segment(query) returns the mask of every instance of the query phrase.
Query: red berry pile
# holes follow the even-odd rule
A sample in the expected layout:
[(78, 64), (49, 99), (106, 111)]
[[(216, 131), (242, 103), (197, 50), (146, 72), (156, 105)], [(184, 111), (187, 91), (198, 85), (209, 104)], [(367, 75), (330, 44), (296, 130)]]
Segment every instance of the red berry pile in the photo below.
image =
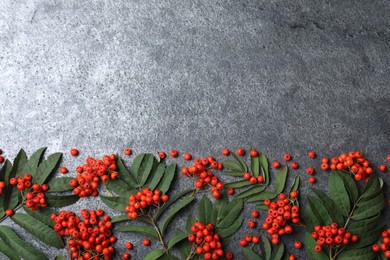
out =
[(22, 192), (23, 202), (26, 206), (26, 207), (31, 209), (31, 210), (35, 211), (39, 209), (39, 207), (43, 208), (47, 206), (44, 192), (49, 190), (49, 186), (46, 184), (41, 185), (37, 183), (32, 184), (32, 176), (28, 173), (23, 176), (16, 178), (11, 178), (9, 182), (11, 185), (16, 186), (18, 190)]
[(187, 168), (186, 166), (181, 169), (182, 174), (188, 176), (192, 176), (196, 177), (195, 184), (194, 184), (197, 189), (200, 189), (207, 185), (209, 185), (211, 189), (213, 197), (217, 199), (221, 198), (221, 193), (219, 192), (223, 189), (224, 185), (213, 173), (210, 169), (215, 169), (222, 170), (223, 165), (214, 159), (215, 158), (211, 156), (203, 159), (199, 158), (195, 159), (195, 164)]
[[(188, 236), (188, 241), (195, 244), (195, 253), (199, 255), (203, 254), (203, 258), (206, 260), (211, 259), (218, 259), (224, 256), (224, 251), (221, 244), (219, 235), (214, 233), (214, 227), (211, 223), (206, 225), (200, 222), (197, 222), (190, 228), (193, 233)], [(232, 259), (232, 254), (228, 252), (225, 257), (228, 259)]]
[(390, 257), (390, 228), (388, 228), (388, 229), (382, 232), (382, 243), (378, 244), (374, 244), (372, 247), (373, 251), (378, 252), (381, 250), (384, 252), (385, 257), (389, 259)]
[(315, 251), (318, 252), (322, 251), (323, 247), (327, 245), (333, 247), (343, 245), (347, 245), (351, 242), (357, 242), (359, 238), (357, 235), (353, 235), (349, 232), (346, 232), (345, 228), (339, 227), (337, 223), (333, 223), (329, 226), (324, 226), (318, 225), (314, 227), (314, 231), (312, 234), (312, 238), (318, 242), (314, 248)]
[(285, 234), (289, 234), (293, 231), (292, 226), (287, 224), (289, 221), (296, 224), (300, 222), (299, 207), (293, 204), (294, 202), (281, 193), (277, 202), (272, 202), (268, 199), (264, 201), (264, 204), (269, 207), (268, 215), (265, 221), (262, 225), (263, 229), (267, 230), (267, 231), (272, 237), (271, 242), (275, 245), (279, 243), (279, 237)]
[(109, 179), (116, 179), (118, 176), (118, 172), (116, 172), (117, 167), (116, 162), (116, 155), (112, 154), (113, 155), (105, 155), (101, 161), (101, 159), (97, 160), (90, 157), (86, 159), (86, 163), (76, 168), (76, 172), (78, 172), (76, 179), (72, 179), (69, 184), (74, 188), (72, 192), (80, 197), (97, 196), (98, 192), (97, 188), (98, 188), (100, 181), (105, 183), (109, 181)]
[(129, 198), (129, 204), (125, 209), (128, 214), (128, 218), (135, 219), (139, 216), (145, 214), (144, 209), (152, 205), (157, 205), (161, 203), (161, 202), (165, 202), (169, 199), (168, 195), (162, 195), (161, 191), (157, 189), (153, 191), (148, 188), (144, 188), (142, 191), (138, 191), (135, 195), (131, 195)]
[(332, 170), (346, 171), (354, 175), (355, 180), (358, 181), (363, 180), (367, 182), (369, 177), (373, 171), (372, 167), (370, 166), (370, 162), (366, 159), (360, 151), (350, 152), (347, 154), (343, 153), (337, 157), (333, 157), (329, 162), (328, 158), (322, 158), (322, 169), (325, 170), (331, 169)]
[(76, 216), (74, 212), (69, 212), (61, 211), (59, 215), (53, 214), (51, 215), (51, 219), (55, 221), (54, 230), (62, 237), (69, 237), (68, 244), (72, 259), (111, 259), (115, 250), (112, 244), (116, 242), (117, 238), (112, 233), (112, 224), (110, 216), (105, 215), (103, 210), (93, 210), (89, 211), (84, 209), (80, 211), (83, 220)]

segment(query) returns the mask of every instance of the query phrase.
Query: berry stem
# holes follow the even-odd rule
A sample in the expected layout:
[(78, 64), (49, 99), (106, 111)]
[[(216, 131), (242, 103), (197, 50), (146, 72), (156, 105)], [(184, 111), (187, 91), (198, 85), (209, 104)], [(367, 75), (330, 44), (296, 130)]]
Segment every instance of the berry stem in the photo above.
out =
[(159, 228), (156, 224), (156, 223), (153, 218), (148, 215), (145, 216), (148, 216), (149, 222), (154, 228), (156, 231), (158, 235), (160, 241), (166, 254), (169, 254), (169, 251), (164, 241), (163, 236), (160, 229)]

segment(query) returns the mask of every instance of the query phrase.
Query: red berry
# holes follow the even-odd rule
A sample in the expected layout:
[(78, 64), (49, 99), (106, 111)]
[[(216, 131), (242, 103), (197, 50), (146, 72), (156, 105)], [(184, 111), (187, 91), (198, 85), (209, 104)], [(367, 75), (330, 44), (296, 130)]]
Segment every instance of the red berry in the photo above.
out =
[(242, 148), (238, 148), (236, 152), (239, 156), (243, 156), (245, 154), (245, 150)]
[(247, 180), (249, 180), (251, 177), (250, 173), (246, 172), (245, 174), (244, 172), (243, 178)]
[(251, 178), (249, 179), (251, 184), (256, 184), (257, 182), (257, 178), (252, 176), (253, 177), (249, 177)]
[(281, 167), (281, 166), (280, 162), (276, 161), (274, 161), (273, 164), (273, 168), (277, 169)]
[(229, 260), (232, 259), (233, 259), (234, 256), (233, 256), (232, 252), (226, 252), (225, 257), (225, 258)]
[(246, 246), (248, 242), (244, 239), (241, 239), (240, 241), (240, 245), (243, 247), (245, 247)]
[(253, 157), (257, 157), (258, 155), (258, 151), (254, 149), (250, 151), (250, 156)]
[(158, 153), (158, 154), (160, 158), (161, 159), (165, 159), (166, 157), (166, 153), (162, 151)]
[(7, 209), (5, 212), (6, 216), (12, 216), (14, 213), (15, 212), (11, 209)]
[(259, 183), (263, 183), (264, 181), (264, 177), (263, 176), (259, 176), (258, 175), (257, 180)]
[(294, 246), (295, 248), (300, 249), (302, 246), (302, 242), (300, 241), (296, 241), (294, 244)]
[(385, 165), (380, 165), (379, 168), (381, 172), (386, 172), (387, 168), (387, 166)]
[(390, 156), (389, 154), (386, 158), (387, 161), (390, 162)]
[(192, 155), (188, 153), (185, 153), (183, 156), (184, 159), (188, 161), (192, 159)]
[(144, 239), (143, 243), (145, 247), (146, 246), (150, 246), (151, 245), (151, 241), (148, 239)]
[(61, 173), (64, 174), (68, 172), (68, 169), (65, 167), (61, 167), (60, 170)]
[(73, 148), (70, 150), (70, 154), (73, 156), (77, 156), (79, 153), (79, 151), (77, 149)]
[(174, 158), (176, 158), (178, 155), (178, 151), (176, 150), (171, 150), (170, 152), (170, 156)]
[(372, 250), (375, 252), (379, 252), (380, 250), (380, 246), (378, 244), (374, 244), (372, 247)]
[(248, 227), (251, 228), (255, 228), (256, 226), (256, 222), (252, 220), (249, 220), (248, 223)]
[(283, 157), (285, 161), (290, 161), (292, 159), (290, 154), (286, 153), (286, 155), (285, 153)]
[(129, 148), (125, 148), (124, 150), (124, 154), (128, 156), (130, 156), (132, 154), (132, 150)]
[(133, 244), (131, 242), (127, 242), (125, 245), (126, 249), (131, 250), (133, 249)]
[(226, 156), (228, 156), (230, 153), (230, 151), (226, 148), (222, 150), (222, 154)]
[(308, 167), (306, 170), (307, 174), (312, 175), (315, 173), (315, 169), (312, 167)]
[(313, 158), (312, 159), (316, 158), (317, 155), (316, 154), (314, 151), (310, 151), (308, 154), (309, 158)]
[(299, 168), (299, 164), (296, 162), (292, 162), (291, 167), (294, 169), (298, 169)]
[(296, 191), (291, 191), (290, 194), (290, 198), (296, 198), (298, 196), (298, 192)]
[(310, 177), (309, 180), (310, 183), (314, 184), (316, 182), (316, 178), (314, 177)]
[(4, 158), (4, 157), (0, 155), (0, 163), (3, 163), (5, 159)]
[(229, 195), (233, 195), (235, 192), (236, 191), (232, 188), (229, 188), (227, 192), (228, 192)]
[[(122, 259), (125, 260), (129, 260), (131, 257), (129, 253), (126, 252), (122, 254)], [(85, 254), (84, 253), (84, 258), (82, 259), (88, 259), (90, 258), (85, 258)]]
[(254, 218), (258, 218), (259, 216), (259, 211), (255, 210), (253, 210), (251, 214), (252, 217)]

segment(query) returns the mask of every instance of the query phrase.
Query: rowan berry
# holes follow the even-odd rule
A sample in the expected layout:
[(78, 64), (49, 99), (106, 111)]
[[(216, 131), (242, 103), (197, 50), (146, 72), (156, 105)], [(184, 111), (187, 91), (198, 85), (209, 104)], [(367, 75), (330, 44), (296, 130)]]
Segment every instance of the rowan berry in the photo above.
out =
[(264, 182), (264, 177), (262, 176), (258, 176), (257, 178), (257, 182), (262, 183)]
[(292, 158), (290, 154), (286, 153), (286, 155), (285, 153), (283, 157), (285, 161), (290, 161)]
[(292, 162), (291, 167), (294, 169), (298, 169), (299, 168), (299, 164), (296, 162)]
[(229, 195), (233, 195), (235, 192), (234, 188), (229, 188), (227, 192)]
[(390, 162), (390, 156), (389, 154), (386, 158), (387, 162)]
[(387, 168), (387, 166), (385, 165), (381, 165), (380, 164), (379, 169), (381, 172), (386, 172)]
[(165, 159), (166, 157), (166, 153), (162, 151), (158, 152), (158, 154), (160, 159)]
[(5, 161), (4, 157), (0, 155), (0, 164), (4, 162)]
[(312, 175), (315, 173), (315, 169), (312, 167), (308, 167), (306, 170), (307, 174)]
[(251, 184), (256, 184), (257, 182), (257, 178), (252, 176), (252, 178), (251, 176), (249, 180)]
[(226, 148), (222, 150), (222, 154), (226, 156), (228, 156), (230, 153), (230, 151)]
[(288, 260), (294, 260), (297, 258), (293, 255), (289, 255)]
[[(126, 252), (122, 254), (122, 259), (125, 260), (129, 260), (131, 257), (129, 253)], [(88, 258), (87, 258), (85, 259), (90, 259)]]
[(143, 242), (144, 246), (148, 246), (147, 247), (151, 245), (151, 241), (148, 239), (144, 239)]
[(372, 247), (372, 250), (375, 252), (379, 252), (381, 250), (378, 244), (374, 244)]
[(249, 220), (248, 223), (248, 227), (251, 228), (255, 228), (256, 226), (256, 222), (252, 220)]
[(294, 246), (295, 248), (300, 249), (302, 246), (302, 242), (300, 241), (296, 241), (294, 244)]
[(310, 151), (308, 154), (309, 158), (313, 158), (312, 159), (316, 158), (317, 155), (316, 154), (314, 151)]
[(241, 239), (240, 241), (240, 245), (243, 247), (247, 246), (248, 242), (244, 239)]
[(188, 153), (185, 153), (183, 156), (184, 159), (188, 161), (192, 159), (192, 155)]
[(310, 183), (314, 184), (316, 182), (316, 178), (314, 177), (310, 177), (309, 180)]
[(132, 154), (132, 150), (129, 148), (125, 148), (123, 152), (124, 154), (125, 155), (130, 156)]
[(250, 173), (246, 172), (245, 174), (244, 172), (243, 178), (247, 180), (249, 180), (251, 177)]
[(7, 216), (11, 216), (14, 215), (14, 211), (12, 209), (8, 209), (5, 211), (5, 215)]
[(273, 168), (277, 169), (281, 167), (281, 166), (280, 162), (276, 161), (274, 161), (273, 164)]
[(254, 149), (253, 148), (250, 152), (250, 156), (253, 157), (257, 157), (258, 155), (258, 151)]
[(229, 260), (234, 258), (234, 257), (232, 253), (233, 252), (226, 252), (225, 257), (225, 258)]
[(296, 198), (298, 196), (298, 192), (296, 191), (291, 191), (290, 194), (290, 198)]
[(178, 151), (176, 150), (171, 150), (170, 152), (170, 156), (174, 158), (178, 157)]
[(241, 156), (245, 155), (245, 150), (242, 148), (238, 148), (236, 152), (237, 154), (237, 155)]
[(255, 210), (253, 210), (251, 214), (252, 217), (254, 218), (258, 218), (259, 216), (259, 211)]
[(68, 171), (69, 170), (65, 167), (61, 167), (60, 170), (60, 171), (62, 174), (66, 174)]
[(79, 152), (76, 148), (72, 148), (70, 151), (70, 153), (72, 156), (76, 156), (80, 153)]

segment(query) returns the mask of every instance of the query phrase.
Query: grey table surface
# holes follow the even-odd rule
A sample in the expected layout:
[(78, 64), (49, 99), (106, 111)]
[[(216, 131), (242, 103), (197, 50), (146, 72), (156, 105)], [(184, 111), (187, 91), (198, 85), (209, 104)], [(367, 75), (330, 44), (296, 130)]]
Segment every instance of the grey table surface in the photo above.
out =
[[(220, 149), (254, 146), (268, 155), (271, 160), (281, 160), (283, 153), (290, 152), (301, 165), (301, 169), (292, 174), (300, 174), (303, 181), (301, 194), (309, 193), (308, 175), (303, 172), (308, 165), (319, 168), (320, 160), (312, 161), (307, 158), (307, 152), (312, 149), (321, 157), (359, 149), (376, 165), (384, 163), (386, 154), (390, 154), (390, 2), (386, 0), (362, 1), (257, 0), (213, 1), (196, 0), (158, 1), (26, 0), (22, 1), (2, 0), (0, 6), (0, 144), (7, 158), (13, 158), (21, 147), (29, 153), (42, 146), (48, 146), (48, 152), (65, 151), (63, 164), (72, 170), (69, 176), (75, 176), (73, 169), (87, 157), (120, 152), (125, 147), (131, 147), (136, 153), (175, 149), (190, 152), (196, 156), (214, 155), (221, 159)], [(139, 259), (149, 250), (140, 245), (143, 237), (132, 234), (120, 234), (116, 247), (119, 253), (123, 252), (125, 241), (132, 240), (136, 246), (132, 253), (133, 259)], [(302, 232), (296, 231), (295, 235), (283, 237), (289, 252), (301, 259), (308, 259), (304, 251), (292, 248), (292, 241), (302, 238)], [(43, 245), (20, 229), (20, 234), (51, 257), (58, 253), (65, 253)], [(237, 243), (243, 233), (260, 233), (244, 226), (228, 248), (241, 260)], [(99, 207), (102, 203), (87, 198), (69, 209), (77, 210), (83, 207)], [(316, 188), (326, 189), (327, 174), (318, 171)], [(192, 187), (190, 181), (180, 176), (175, 188)], [(67, 153), (71, 147), (77, 147), (81, 153), (76, 159)], [(177, 227), (183, 226), (188, 211), (175, 220)], [(244, 215), (248, 216), (254, 205), (247, 205)], [(389, 173), (380, 173), (386, 182), (390, 181)], [(384, 212), (384, 219), (389, 222), (389, 207)], [(181, 165), (187, 165), (183, 160), (175, 160)], [(152, 248), (160, 246), (154, 241)]]

